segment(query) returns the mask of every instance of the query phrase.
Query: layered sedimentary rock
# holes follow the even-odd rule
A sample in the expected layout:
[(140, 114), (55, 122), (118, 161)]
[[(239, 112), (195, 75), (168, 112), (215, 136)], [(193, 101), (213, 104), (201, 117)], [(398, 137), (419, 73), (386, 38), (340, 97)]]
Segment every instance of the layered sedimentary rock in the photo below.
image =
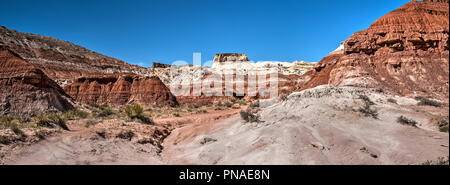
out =
[(405, 51), (414, 54), (442, 53), (449, 50), (449, 42), (448, 38), (449, 26), (449, 7), (448, 3), (435, 1), (411, 1), (398, 9), (391, 12), (377, 20), (371, 25), (369, 29), (357, 32), (346, 41), (344, 49), (345, 54), (358, 53), (363, 53), (369, 55), (382, 55), (392, 53)]
[(449, 6), (448, 1), (411, 1), (398, 9), (391, 12), (374, 22), (369, 29), (358, 32), (346, 40), (342, 49), (332, 53), (321, 61), (310, 71), (301, 77), (299, 89), (305, 89), (324, 84), (329, 84), (339, 86), (354, 86), (374, 88), (382, 88), (403, 95), (423, 95), (432, 96), (439, 99), (448, 99), (449, 91)]
[(133, 103), (137, 103), (147, 105), (153, 105), (153, 104), (174, 106), (178, 104), (176, 98), (158, 77), (143, 77), (133, 74), (111, 74), (107, 75), (96, 75), (78, 78), (74, 83), (63, 88), (71, 97), (80, 102), (86, 104), (99, 104), (122, 105)]
[(166, 64), (165, 64), (153, 62), (152, 64), (152, 68), (170, 68), (171, 66), (172, 65)]
[(0, 116), (10, 116), (25, 119), (37, 114), (52, 111), (66, 111), (74, 108), (73, 103), (70, 97), (52, 80), (44, 74), (44, 72), (32, 65), (10, 50), (4, 48), (0, 48)]
[(214, 63), (218, 63), (233, 62), (248, 62), (249, 60), (246, 54), (230, 53), (222, 53), (220, 54), (215, 54)]
[(16, 53), (26, 60), (40, 69), (48, 76), (57, 82), (61, 85), (65, 85), (71, 82), (72, 79), (93, 74), (130, 73), (144, 74), (149, 73), (148, 69), (126, 63), (120, 60), (102, 55), (66, 41), (62, 41), (54, 38), (27, 33), (23, 33), (0, 26), (0, 45), (7, 48)]

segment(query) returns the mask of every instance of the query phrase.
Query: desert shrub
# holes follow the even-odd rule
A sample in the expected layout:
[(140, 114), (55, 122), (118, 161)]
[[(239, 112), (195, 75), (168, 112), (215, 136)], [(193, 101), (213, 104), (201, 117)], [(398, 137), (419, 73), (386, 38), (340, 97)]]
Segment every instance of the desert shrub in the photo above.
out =
[(140, 116), (136, 118), (142, 123), (145, 124), (153, 125), (155, 124), (153, 120), (154, 119), (149, 118), (151, 117), (144, 116)]
[(233, 106), (232, 109), (239, 109), (241, 108), (237, 106)]
[(284, 94), (281, 95), (279, 100), (283, 102), (283, 101), (287, 101), (288, 99), (288, 95)]
[(103, 138), (106, 138), (106, 130), (104, 129), (99, 129), (101, 130), (97, 130), (96, 133), (98, 135)]
[(449, 163), (449, 157), (448, 155), (446, 160), (445, 157), (439, 157), (436, 161), (430, 160), (429, 160), (425, 162), (421, 164), (423, 165), (447, 165), (448, 167)]
[(11, 128), (11, 127), (16, 125), (20, 123), (21, 122), (17, 119), (12, 117), (0, 117), (0, 128), (4, 128), (3, 129), (7, 128)]
[(52, 128), (55, 126), (51, 123), (51, 121), (48, 117), (48, 116), (44, 114), (40, 114), (35, 117), (34, 116), (34, 120), (37, 126), (41, 127), (45, 127)]
[(363, 113), (366, 117), (370, 117), (369, 116), (375, 119), (379, 118), (378, 117), (378, 112), (376, 110), (372, 109), (370, 105), (367, 102), (363, 107), (359, 108), (359, 112)]
[(66, 124), (67, 120), (64, 115), (63, 115), (60, 113), (51, 113), (47, 115), (45, 114), (40, 114), (34, 118), (34, 121), (38, 127), (43, 127), (54, 128), (55, 126), (55, 125), (60, 127), (64, 129), (65, 130), (69, 130), (69, 129)]
[(247, 105), (247, 102), (244, 100), (240, 100), (239, 99), (238, 104), (242, 106), (243, 105)]
[(11, 138), (6, 136), (0, 135), (0, 144), (7, 145), (11, 143), (12, 142)]
[(195, 112), (198, 114), (201, 113), (207, 113), (207, 110), (202, 109)]
[(372, 105), (374, 105), (376, 104), (372, 101), (371, 101), (369, 97), (365, 95), (360, 95), (359, 98), (360, 99), (364, 101), (364, 106), (360, 108), (359, 107), (359, 112), (363, 113), (366, 117), (370, 117), (369, 116), (375, 119), (378, 119), (378, 114), (377, 110), (371, 108)]
[(370, 106), (373, 105), (374, 105), (376, 104), (372, 101), (371, 101), (369, 97), (365, 95), (360, 95), (359, 98), (360, 99), (364, 101), (364, 102)]
[(222, 107), (223, 105), (222, 101), (220, 101), (216, 104), (218, 107)]
[(216, 139), (208, 137), (204, 137), (206, 138), (202, 138), (204, 139), (199, 143), (203, 145), (210, 142), (215, 142), (218, 140)]
[(247, 109), (246, 111), (242, 110), (241, 109), (240, 114), (241, 118), (247, 122), (259, 122), (259, 117), (258, 115), (253, 113), (251, 110), (252, 109)]
[(414, 99), (418, 101), (423, 100), (421, 99), (426, 99), (426, 97), (420, 96), (415, 96)]
[(387, 101), (391, 103), (397, 104), (397, 101), (395, 99), (391, 98), (387, 99)]
[(48, 120), (49, 119), (51, 123), (58, 125), (60, 127), (65, 130), (69, 130), (68, 126), (66, 125), (67, 119), (60, 113), (52, 113), (48, 116)]
[(97, 111), (97, 116), (100, 117), (107, 117), (114, 114), (114, 112), (112, 108), (105, 104), (103, 105), (97, 108), (99, 108), (99, 111)]
[(418, 124), (415, 120), (409, 119), (403, 116), (401, 116), (397, 118), (397, 123), (404, 124), (402, 125), (407, 125), (415, 127), (417, 127), (417, 123)]
[(98, 122), (97, 120), (88, 120), (85, 125), (86, 129), (87, 128), (91, 126), (93, 126), (99, 123)]
[(194, 104), (192, 104), (187, 107), (191, 109), (196, 109), (200, 108), (200, 105)]
[(449, 125), (448, 124), (445, 126), (439, 127), (439, 131), (442, 132), (449, 132)]
[(65, 114), (65, 117), (69, 120), (73, 120), (77, 118), (81, 118), (83, 119), (88, 117), (89, 115), (89, 113), (78, 109), (74, 109), (69, 111), (68, 110)]
[(134, 136), (135, 135), (133, 131), (129, 130), (123, 130), (115, 137), (122, 139), (124, 139), (131, 140)]
[(125, 109), (125, 112), (128, 117), (133, 119), (134, 118), (141, 116), (142, 116), (142, 115), (144, 111), (143, 107), (141, 105), (137, 104), (132, 104), (134, 105), (127, 105)]
[(13, 124), (15, 125), (11, 126), (11, 130), (17, 135), (21, 137), (24, 137), (25, 135), (25, 133), (19, 128), (18, 124)]
[(439, 102), (431, 99), (425, 98), (421, 98), (417, 101), (419, 101), (417, 105), (422, 106), (429, 106), (440, 107), (443, 105)]
[(173, 113), (173, 116), (177, 117), (181, 117), (182, 116), (178, 113)]
[(231, 97), (230, 100), (233, 104), (237, 102), (239, 100), (235, 97)]
[(144, 111), (144, 109), (141, 105), (137, 104), (132, 104), (134, 105), (127, 105), (124, 111), (129, 118), (132, 119), (138, 119), (141, 123), (148, 124), (154, 124), (153, 120), (152, 119), (148, 117), (143, 115)]
[(440, 132), (448, 132), (449, 128), (449, 122), (446, 120), (442, 120), (438, 122)]
[(259, 101), (256, 101), (252, 103), (248, 106), (251, 108), (257, 108), (261, 105), (259, 105)]
[(225, 104), (224, 104), (226, 107), (231, 108), (234, 104), (230, 102), (225, 102)]
[(41, 129), (37, 131), (34, 133), (34, 136), (40, 139), (45, 139), (49, 134), (50, 136), (50, 132), (47, 131), (43, 129)]
[(381, 93), (385, 92), (384, 91), (382, 88), (378, 88), (377, 90), (376, 88), (376, 92)]

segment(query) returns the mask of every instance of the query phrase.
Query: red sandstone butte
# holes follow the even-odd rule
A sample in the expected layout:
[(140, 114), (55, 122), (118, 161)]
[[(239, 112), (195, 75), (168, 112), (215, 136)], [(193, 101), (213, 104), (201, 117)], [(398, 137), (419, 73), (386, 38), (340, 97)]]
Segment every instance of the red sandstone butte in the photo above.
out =
[(320, 61), (313, 69), (302, 76), (299, 81), (298, 90), (308, 89), (323, 84), (329, 84), (337, 86), (353, 86), (385, 89), (405, 96), (424, 95), (431, 96), (438, 99), (449, 99), (449, 0), (426, 0), (424, 1), (412, 1), (378, 19), (367, 29), (355, 33), (345, 41), (343, 50), (339, 52), (334, 52)]

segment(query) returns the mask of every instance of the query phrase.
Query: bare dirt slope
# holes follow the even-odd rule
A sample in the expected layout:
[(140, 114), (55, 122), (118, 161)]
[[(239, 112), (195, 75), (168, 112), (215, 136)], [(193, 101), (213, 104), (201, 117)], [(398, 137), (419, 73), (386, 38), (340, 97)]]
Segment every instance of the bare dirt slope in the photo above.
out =
[[(448, 117), (448, 108), (438, 108), (423, 106), (417, 106), (417, 100), (407, 98), (395, 97), (397, 104), (387, 102), (388, 95), (350, 87), (342, 87), (321, 86), (290, 95), (288, 100), (261, 110), (262, 123), (245, 123), (237, 116), (218, 123), (206, 125), (194, 124), (174, 130), (165, 140), (162, 155), (164, 160), (170, 164), (419, 164), (427, 160), (432, 160), (449, 155), (449, 134), (436, 131), (436, 120)], [(367, 117), (358, 111), (360, 107), (364, 106), (364, 101), (358, 98), (362, 94), (366, 94), (376, 104), (370, 107), (378, 112), (378, 118)], [(418, 128), (397, 123), (397, 118), (402, 115), (417, 121)]]
[[(48, 138), (42, 141), (35, 143), (20, 143), (2, 148), (0, 146), (0, 164), (31, 164), (35, 165), (50, 164), (54, 165), (83, 164), (123, 164), (135, 165), (156, 164), (165, 164), (160, 155), (162, 148), (160, 143), (170, 132), (174, 128), (192, 124), (202, 124), (206, 125), (214, 121), (220, 121), (236, 114), (238, 110), (223, 110), (200, 114), (196, 114), (179, 117), (164, 118), (156, 120), (157, 125), (149, 125), (133, 122), (128, 122), (118, 119), (104, 120), (93, 126), (86, 128), (85, 124), (87, 120), (81, 120), (73, 121), (68, 124), (70, 131), (64, 131), (60, 134)], [(124, 131), (131, 131), (135, 134), (130, 138), (119, 138), (118, 135)], [(104, 131), (104, 138), (98, 134), (99, 131)]]

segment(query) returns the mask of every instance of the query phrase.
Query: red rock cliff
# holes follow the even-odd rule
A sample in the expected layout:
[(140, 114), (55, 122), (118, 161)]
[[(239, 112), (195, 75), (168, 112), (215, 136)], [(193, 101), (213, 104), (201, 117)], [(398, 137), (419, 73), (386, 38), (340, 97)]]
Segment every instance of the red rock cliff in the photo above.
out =
[(146, 73), (146, 69), (142, 67), (131, 65), (120, 60), (100, 54), (69, 42), (60, 40), (54, 38), (27, 33), (20, 32), (0, 26), (0, 46), (3, 46), (16, 53), (33, 65), (42, 70), (46, 75), (60, 84), (65, 85), (71, 82), (71, 80), (82, 76), (100, 74), (125, 73)]
[(13, 52), (3, 48), (0, 48), (0, 116), (11, 116), (25, 119), (42, 112), (57, 111), (66, 111), (74, 108), (70, 97), (52, 80), (48, 77), (43, 72), (21, 58)]
[(356, 86), (374, 88), (381, 88), (395, 92), (399, 94), (412, 96), (417, 94), (428, 95), (441, 99), (448, 99), (449, 91), (449, 8), (448, 1), (430, 1), (412, 1), (380, 18), (371, 25), (369, 29), (357, 32), (345, 41), (343, 52), (331, 54), (316, 65), (314, 69), (301, 77), (299, 89), (305, 89), (324, 84), (330, 84), (338, 86)]

